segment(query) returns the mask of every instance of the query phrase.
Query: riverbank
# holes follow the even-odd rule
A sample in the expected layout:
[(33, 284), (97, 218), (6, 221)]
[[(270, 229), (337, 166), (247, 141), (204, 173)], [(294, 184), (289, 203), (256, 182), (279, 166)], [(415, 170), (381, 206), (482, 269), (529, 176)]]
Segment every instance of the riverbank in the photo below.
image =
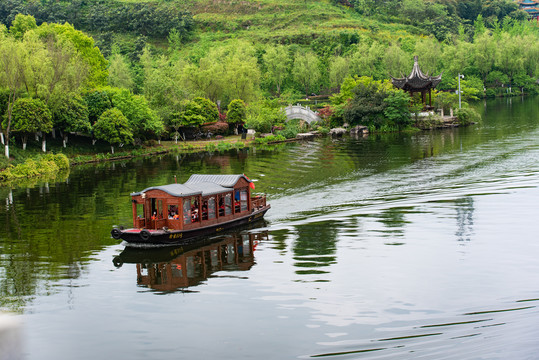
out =
[[(84, 138), (81, 143), (75, 142), (73, 146), (63, 147), (60, 142), (50, 139), (50, 151), (46, 156), (37, 150), (37, 143), (34, 150), (30, 145), (26, 151), (14, 148), (17, 160), (14, 164), (8, 164), (4, 169), (0, 170), (0, 185), (8, 185), (19, 182), (34, 182), (44, 178), (52, 181), (60, 172), (50, 170), (50, 154), (64, 155), (61, 163), (69, 163), (68, 167), (62, 167), (61, 170), (68, 170), (70, 166), (109, 161), (115, 161), (139, 157), (151, 156), (169, 153), (184, 153), (225, 151), (233, 149), (240, 149), (254, 145), (273, 144), (306, 140), (323, 135), (317, 132), (299, 133), (295, 138), (287, 139), (281, 136), (266, 134), (267, 138), (244, 138), (240, 135), (233, 135), (216, 139), (197, 140), (176, 142), (172, 140), (164, 141), (150, 141), (139, 147), (129, 147), (111, 154), (108, 147), (103, 144), (92, 145), (83, 143), (88, 140)], [(414, 127), (419, 131), (457, 127), (461, 125), (456, 116), (442, 117), (436, 116), (417, 120)], [(343, 131), (335, 135), (330, 132), (329, 136), (340, 136), (351, 131), (348, 129), (340, 129)], [(22, 177), (21, 174), (28, 174)]]

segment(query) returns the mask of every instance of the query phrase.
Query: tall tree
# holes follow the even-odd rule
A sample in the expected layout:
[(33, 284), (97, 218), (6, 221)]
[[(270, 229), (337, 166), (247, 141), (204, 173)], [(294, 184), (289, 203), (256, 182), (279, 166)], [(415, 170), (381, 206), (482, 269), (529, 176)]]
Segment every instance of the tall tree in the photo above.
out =
[(399, 77), (403, 73), (408, 73), (411, 68), (411, 55), (403, 51), (400, 47), (394, 44), (387, 48), (384, 59), (385, 68), (387, 69), (387, 74), (395, 77)]
[(12, 116), (13, 116), (12, 131), (21, 134), (23, 149), (26, 149), (27, 139), (28, 135), (40, 132), (43, 132), (42, 143), (42, 148), (43, 152), (46, 152), (45, 134), (51, 131), (53, 125), (51, 112), (43, 101), (39, 99), (25, 98), (21, 98), (14, 102)]
[(289, 57), (287, 49), (281, 45), (275, 45), (267, 48), (266, 52), (263, 56), (263, 60), (266, 67), (266, 74), (273, 84), (275, 84), (277, 94), (281, 94), (281, 87), (286, 76), (289, 70)]
[(1, 128), (3, 135), (2, 139), (4, 143), (5, 151), (5, 156), (9, 159), (9, 138), (11, 129), (13, 105), (17, 99), (24, 84), (24, 60), (27, 55), (27, 51), (23, 44), (10, 37), (4, 37), (0, 42), (0, 85), (8, 89), (8, 102), (6, 114), (6, 119)]
[(54, 105), (53, 118), (54, 126), (62, 132), (63, 142), (63, 146), (66, 147), (69, 133), (76, 133), (89, 134), (91, 130), (91, 126), (88, 113), (88, 107), (86, 103), (79, 94), (74, 96), (64, 96), (53, 101)]
[(329, 74), (330, 86), (336, 88), (340, 88), (341, 84), (348, 74), (349, 70), (348, 61), (344, 58), (340, 56), (336, 56), (331, 59), (330, 63)]
[(296, 81), (303, 86), (306, 96), (309, 96), (309, 92), (316, 84), (320, 78), (319, 61), (315, 54), (310, 52), (304, 54), (300, 53), (297, 54), (294, 61), (293, 71), (293, 75)]
[(108, 81), (110, 86), (114, 87), (123, 88), (133, 91), (135, 83), (134, 82), (127, 58), (120, 54), (119, 50), (117, 46), (113, 46), (112, 50), (112, 54), (109, 61), (109, 77)]
[(120, 147), (129, 142), (133, 142), (133, 135), (130, 129), (127, 119), (118, 108), (112, 108), (105, 111), (99, 118), (93, 128), (94, 134), (96, 138), (108, 142), (111, 146), (111, 151), (114, 155), (114, 147), (117, 143)]

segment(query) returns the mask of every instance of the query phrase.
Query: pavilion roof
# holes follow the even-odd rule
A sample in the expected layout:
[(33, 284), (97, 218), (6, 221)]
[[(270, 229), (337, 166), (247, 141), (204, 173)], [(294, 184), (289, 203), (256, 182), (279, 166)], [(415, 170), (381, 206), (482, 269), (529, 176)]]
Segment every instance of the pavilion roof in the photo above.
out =
[(435, 76), (430, 76), (427, 74), (429, 73), (425, 74), (420, 70), (418, 62), (418, 56), (414, 56), (414, 65), (411, 73), (407, 77), (397, 78), (392, 77), (392, 82), (394, 86), (403, 90), (408, 91), (418, 91), (431, 89), (436, 87), (441, 81), (442, 74)]

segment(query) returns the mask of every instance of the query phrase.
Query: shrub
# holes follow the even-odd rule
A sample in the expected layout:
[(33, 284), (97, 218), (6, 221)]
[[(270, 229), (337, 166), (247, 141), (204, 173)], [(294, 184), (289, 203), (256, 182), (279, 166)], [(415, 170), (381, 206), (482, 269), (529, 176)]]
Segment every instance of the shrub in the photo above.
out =
[(490, 98), (494, 98), (496, 95), (496, 91), (494, 89), (490, 88), (488, 89), (487, 89), (485, 94), (486, 96), (486, 97)]
[(318, 127), (317, 131), (324, 135), (325, 135), (329, 134), (330, 130), (329, 128), (323, 126), (319, 126), (321, 127)]
[(472, 108), (461, 108), (456, 111), (456, 116), (460, 125), (467, 125), (472, 123), (476, 123), (481, 121), (481, 117), (479, 113)]
[(295, 138), (300, 131), (298, 127), (290, 126), (288, 126), (283, 130), (275, 132), (278, 134), (276, 135), (280, 135), (287, 139)]
[(218, 122), (206, 124), (201, 127), (201, 131), (205, 133), (209, 131), (213, 135), (224, 135), (228, 134), (229, 128), (229, 123), (220, 121)]
[(52, 154), (48, 154), (43, 156), (39, 156), (34, 159), (28, 159), (23, 163), (16, 166), (8, 165), (4, 171), (0, 173), (0, 179), (7, 181), (29, 178), (40, 176), (54, 176), (60, 172), (60, 170), (64, 170), (69, 168), (69, 161), (65, 155), (61, 154), (56, 155)]
[(257, 138), (254, 140), (255, 144), (266, 144), (272, 142), (283, 141), (287, 139), (284, 136), (280, 135), (270, 135), (263, 138)]

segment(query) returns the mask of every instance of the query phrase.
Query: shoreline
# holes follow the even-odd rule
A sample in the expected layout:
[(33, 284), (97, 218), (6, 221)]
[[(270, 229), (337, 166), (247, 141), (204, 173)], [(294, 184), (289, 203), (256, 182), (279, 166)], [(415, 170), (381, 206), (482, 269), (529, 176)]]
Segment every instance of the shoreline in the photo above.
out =
[[(172, 153), (177, 152), (181, 154), (198, 153), (208, 151), (220, 151), (218, 144), (227, 144), (227, 148), (222, 150), (227, 150), (250, 147), (255, 142), (254, 138), (248, 139), (241, 139), (241, 135), (233, 135), (223, 139), (205, 140), (185, 141), (176, 143), (172, 140), (164, 141), (160, 144), (145, 148), (142, 152), (138, 149), (121, 152), (116, 156), (110, 153), (98, 153), (90, 155), (79, 154), (75, 156), (68, 157), (70, 167), (88, 164), (94, 164), (107, 161), (117, 161), (142, 157)], [(449, 129), (461, 126), (454, 123), (457, 117), (444, 117), (441, 123), (431, 124), (425, 127), (413, 126), (419, 131), (427, 131)], [(12, 179), (2, 179), (1, 176), (5, 169), (0, 172), (0, 186), (5, 186), (16, 185), (17, 183), (47, 181), (48, 175), (39, 175), (31, 177)], [(330, 134), (325, 135), (310, 132), (298, 134), (295, 138), (271, 141), (267, 142), (267, 145), (273, 145), (301, 141), (307, 141), (313, 138), (324, 136), (333, 136)], [(342, 135), (350, 135), (350, 128), (345, 133), (333, 137), (342, 137)], [(208, 149), (209, 144), (213, 144), (212, 149)], [(369, 135), (369, 132), (363, 135)], [(238, 142), (241, 146), (237, 146)]]

